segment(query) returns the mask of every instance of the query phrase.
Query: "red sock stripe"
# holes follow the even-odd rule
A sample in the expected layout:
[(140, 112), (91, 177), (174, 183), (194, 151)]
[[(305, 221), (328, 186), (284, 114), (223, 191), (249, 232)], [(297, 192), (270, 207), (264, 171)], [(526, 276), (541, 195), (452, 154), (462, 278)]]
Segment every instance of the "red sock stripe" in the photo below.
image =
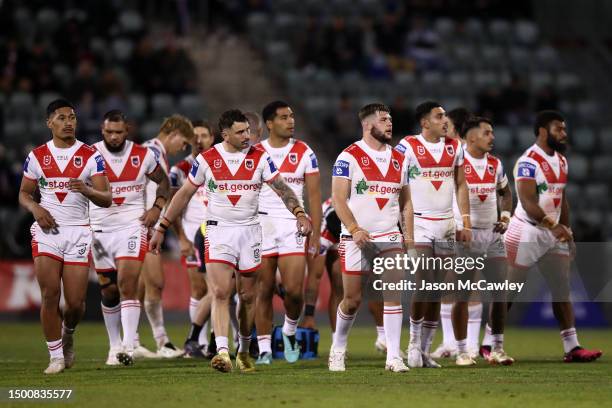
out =
[(346, 315), (342, 312), (339, 309), (338, 311), (338, 316), (344, 320), (345, 320), (349, 321), (354, 319), (355, 315), (349, 316), (351, 315)]
[(119, 313), (121, 309), (121, 306), (117, 305), (119, 306), (117, 306), (113, 308), (102, 307), (102, 310), (104, 314), (112, 314)]
[(271, 335), (264, 335), (256, 337), (259, 339), (257, 340), (264, 340), (271, 339)]
[(424, 320), (422, 319), (416, 320), (412, 320), (414, 319), (410, 318), (410, 323), (413, 324), (422, 324)]
[(54, 346), (48, 346), (48, 350), (51, 351), (55, 351), (63, 347), (63, 343), (61, 341), (58, 345)]

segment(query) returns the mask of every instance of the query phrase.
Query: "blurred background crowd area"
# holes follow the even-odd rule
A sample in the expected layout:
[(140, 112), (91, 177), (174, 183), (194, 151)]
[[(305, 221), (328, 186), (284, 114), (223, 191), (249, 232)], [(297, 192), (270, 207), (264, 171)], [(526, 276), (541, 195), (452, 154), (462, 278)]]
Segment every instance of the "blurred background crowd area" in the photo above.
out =
[[(329, 169), (338, 152), (361, 136), (356, 111), (367, 102), (383, 101), (392, 107), (395, 142), (405, 135), (419, 133), (412, 112), (418, 103), (431, 99), (441, 102), (447, 110), (462, 106), (494, 119), (496, 147), (509, 175), (518, 155), (534, 142), (532, 123), (535, 111), (556, 108), (567, 116), (572, 147), (569, 152), (570, 181), (567, 192), (572, 208), (572, 223), (579, 241), (604, 241), (612, 238), (612, 207), (609, 202), (612, 177), (612, 132), (610, 95), (612, 91), (612, 3), (601, 0), (574, 1), (566, 0), (517, 1), (485, 0), (263, 0), (194, 1), (94, 0), (83, 2), (64, 0), (0, 1), (0, 221), (7, 232), (0, 239), (0, 257), (29, 257), (28, 217), (16, 204), (22, 164), (28, 150), (50, 138), (43, 117), (47, 102), (61, 95), (77, 104), (79, 138), (89, 144), (100, 140), (100, 117), (111, 108), (123, 109), (131, 120), (131, 136), (138, 142), (155, 136), (162, 118), (175, 112), (216, 122), (219, 113), (230, 107), (259, 111), (271, 99), (286, 99), (296, 110), (298, 135), (312, 145), (320, 158), (324, 180), (329, 181)], [(329, 192), (329, 182), (323, 182), (324, 194)]]

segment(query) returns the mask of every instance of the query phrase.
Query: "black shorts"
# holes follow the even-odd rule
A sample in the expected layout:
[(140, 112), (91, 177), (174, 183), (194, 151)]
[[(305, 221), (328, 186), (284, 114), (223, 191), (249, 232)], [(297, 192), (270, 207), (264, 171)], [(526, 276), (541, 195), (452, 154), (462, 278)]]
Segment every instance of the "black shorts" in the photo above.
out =
[(205, 260), (204, 253), (205, 255), (204, 241), (204, 237), (202, 233), (202, 229), (198, 228), (194, 238), (194, 245), (195, 249), (198, 253), (200, 261), (200, 266), (198, 269), (199, 272), (204, 273), (206, 272)]

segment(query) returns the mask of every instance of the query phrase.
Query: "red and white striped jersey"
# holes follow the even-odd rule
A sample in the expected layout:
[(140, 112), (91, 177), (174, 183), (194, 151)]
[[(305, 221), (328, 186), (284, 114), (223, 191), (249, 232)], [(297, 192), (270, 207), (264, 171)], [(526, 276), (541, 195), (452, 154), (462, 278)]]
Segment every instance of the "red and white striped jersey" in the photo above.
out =
[[(161, 141), (157, 138), (153, 138), (144, 142), (142, 145), (150, 149), (154, 153), (157, 160), (167, 176), (169, 175), (170, 166), (169, 165), (168, 156), (166, 150)], [(147, 208), (151, 208), (155, 201), (156, 197), (156, 193), (158, 184), (150, 180), (146, 180), (145, 207)]]
[(41, 194), (41, 206), (51, 213), (57, 224), (61, 226), (70, 226), (89, 225), (89, 199), (80, 193), (69, 191), (68, 186), (71, 178), (77, 178), (90, 185), (92, 177), (105, 175), (105, 163), (101, 155), (92, 147), (77, 140), (70, 148), (57, 148), (52, 140), (31, 151), (26, 159), (23, 169), (23, 176), (36, 182)]
[(215, 221), (222, 225), (252, 225), (259, 223), (258, 214), (259, 197), (263, 182), (271, 182), (279, 173), (270, 157), (263, 149), (253, 146), (241, 151), (233, 153), (227, 152), (223, 146), (223, 143), (219, 143), (196, 157), (187, 179), (197, 187), (205, 185), (208, 202), (207, 221)]
[[(403, 186), (407, 184), (405, 156), (387, 145), (385, 150), (380, 152), (369, 147), (364, 141), (360, 140), (346, 148), (338, 157), (333, 168), (333, 177), (348, 178), (351, 182), (351, 188), (348, 205), (359, 225), (373, 235), (384, 234), (398, 231), (398, 224), (400, 212), (399, 205), (399, 195)], [(342, 228), (343, 234), (349, 234), (344, 224)]]
[[(486, 153), (484, 157), (479, 159), (470, 155), (466, 148), (464, 151), (464, 173), (469, 192), (470, 212), (470, 220), (473, 228), (492, 229), (493, 225), (498, 219), (497, 196), (497, 190), (504, 188), (508, 184), (508, 180), (504, 171), (501, 161), (496, 157), (490, 154)], [(454, 213), (456, 224), (461, 225), (462, 219), (461, 214), (454, 199)]]
[[(206, 220), (207, 207), (208, 201), (206, 197), (206, 187), (203, 185), (198, 188), (196, 192), (189, 202), (183, 214), (183, 222), (200, 224)], [(172, 189), (179, 189), (186, 181), (195, 158), (190, 153), (186, 158), (172, 166), (170, 173), (170, 184)]]
[(110, 183), (113, 199), (112, 207), (106, 208), (99, 207), (92, 203), (90, 205), (90, 216), (93, 229), (105, 232), (131, 228), (142, 223), (139, 219), (145, 211), (145, 186), (148, 180), (147, 176), (154, 172), (159, 165), (154, 153), (145, 147), (127, 140), (124, 149), (119, 153), (110, 152), (106, 147), (103, 140), (93, 145), (105, 160), (107, 175)]
[(454, 185), (455, 167), (463, 165), (463, 150), (458, 140), (443, 137), (436, 143), (427, 142), (421, 134), (416, 136), (408, 136), (401, 140), (395, 149), (406, 156), (408, 177), (410, 181), (411, 195), (415, 216), (430, 218), (442, 219), (454, 217), (452, 203), (455, 192)]
[[(271, 147), (268, 138), (257, 145), (265, 150), (270, 156), (272, 160), (287, 184), (294, 192), (303, 208), (303, 192), (305, 181), (305, 177), (309, 174), (319, 173), (318, 163), (316, 156), (307, 144), (299, 140), (293, 139), (285, 146), (280, 148)], [(260, 196), (259, 211), (273, 217), (295, 219), (295, 217), (286, 207), (278, 195), (268, 186), (264, 185)]]
[[(547, 215), (552, 217), (557, 222), (559, 221), (561, 212), (561, 204), (564, 190), (567, 182), (568, 168), (568, 163), (566, 158), (557, 152), (550, 156), (535, 144), (529, 148), (525, 152), (517, 161), (514, 170), (515, 184), (522, 180), (535, 180), (539, 199), (538, 204)], [(520, 194), (517, 187), (517, 195), (519, 195), (518, 204), (514, 214), (521, 219), (536, 223), (527, 213), (521, 205)]]

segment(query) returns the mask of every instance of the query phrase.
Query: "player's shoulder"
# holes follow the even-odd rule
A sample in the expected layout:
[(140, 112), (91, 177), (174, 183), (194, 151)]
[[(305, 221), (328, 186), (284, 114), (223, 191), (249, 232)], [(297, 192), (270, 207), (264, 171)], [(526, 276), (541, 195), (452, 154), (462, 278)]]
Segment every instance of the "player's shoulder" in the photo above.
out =
[(175, 164), (172, 168), (182, 172), (186, 175), (192, 167), (192, 163), (187, 160), (183, 159)]
[(305, 142), (303, 140), (297, 139), (292, 138), (291, 140), (292, 146), (293, 144), (292, 148), (298, 149), (305, 152), (305, 151), (312, 150), (310, 146)]
[(47, 142), (45, 143), (40, 145), (32, 149), (31, 153), (35, 155), (36, 156), (39, 154), (50, 152), (50, 150), (48, 146), (49, 142)]
[(142, 154), (146, 154), (150, 149), (143, 145), (135, 143), (133, 143), (132, 146), (132, 151), (133, 153)]
[(404, 137), (403, 137), (394, 148), (394, 150), (399, 152), (404, 155), (405, 155), (408, 148), (413, 142), (415, 139), (416, 141), (416, 135), (408, 135)]
[(487, 161), (488, 159), (489, 163), (502, 164), (501, 159), (495, 155), (490, 153), (487, 153)]

